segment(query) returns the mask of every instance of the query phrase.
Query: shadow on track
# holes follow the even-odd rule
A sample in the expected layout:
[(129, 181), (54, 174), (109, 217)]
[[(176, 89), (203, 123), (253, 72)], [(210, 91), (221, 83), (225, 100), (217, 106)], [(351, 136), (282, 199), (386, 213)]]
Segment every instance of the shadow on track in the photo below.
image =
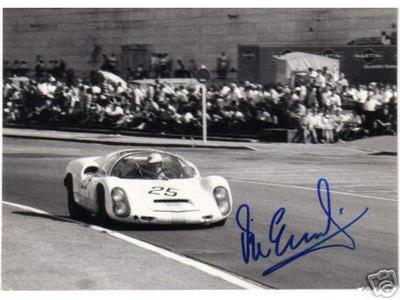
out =
[(69, 216), (51, 215), (47, 215), (33, 212), (25, 211), (14, 211), (11, 213), (18, 215), (24, 216), (35, 217), (52, 220), (53, 221), (63, 222), (70, 223), (75, 223)]
[[(165, 225), (153, 224), (137, 224), (119, 223), (112, 220), (105, 222), (101, 222), (95, 218), (91, 218), (85, 222), (83, 222), (82, 226), (87, 227), (94, 225), (98, 226), (103, 227), (110, 230), (117, 231), (173, 231), (196, 230), (204, 230), (219, 227), (214, 225), (182, 224)], [(69, 216), (63, 215), (47, 215), (33, 212), (17, 211), (11, 212), (18, 215), (30, 217), (41, 218), (50, 220), (54, 221), (70, 223), (75, 223), (75, 220)]]

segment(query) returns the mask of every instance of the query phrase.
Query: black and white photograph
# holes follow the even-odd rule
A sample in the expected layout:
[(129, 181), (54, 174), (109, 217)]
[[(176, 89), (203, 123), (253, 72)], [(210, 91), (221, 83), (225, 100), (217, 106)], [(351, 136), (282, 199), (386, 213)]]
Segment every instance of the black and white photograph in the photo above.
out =
[(321, 8), (215, 7), (17, 8), (2, 8), (2, 166), (1, 295), (19, 291), (132, 291), (133, 300), (135, 291), (232, 290), (345, 290), (374, 298), (398, 296), (398, 284), (397, 59), (398, 8)]

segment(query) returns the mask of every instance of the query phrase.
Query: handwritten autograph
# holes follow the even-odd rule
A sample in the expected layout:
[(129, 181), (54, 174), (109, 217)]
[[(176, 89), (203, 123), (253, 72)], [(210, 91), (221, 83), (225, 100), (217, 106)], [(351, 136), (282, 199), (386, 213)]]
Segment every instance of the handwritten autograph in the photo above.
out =
[[(267, 258), (274, 254), (275, 256), (280, 257), (284, 255), (287, 251), (293, 251), (302, 246), (309, 245), (303, 250), (298, 252), (270, 267), (263, 271), (262, 275), (266, 276), (272, 273), (303, 256), (316, 251), (329, 248), (345, 248), (351, 250), (356, 250), (356, 245), (354, 239), (346, 230), (363, 217), (367, 212), (369, 208), (365, 208), (358, 216), (348, 223), (342, 226), (335, 221), (332, 214), (330, 191), (328, 181), (324, 178), (320, 178), (317, 184), (317, 192), (319, 203), (326, 218), (326, 223), (324, 229), (319, 232), (305, 232), (298, 238), (292, 233), (287, 240), (282, 240), (287, 224), (283, 221), (286, 210), (283, 206), (277, 210), (273, 216), (269, 227), (268, 238), (271, 245), (268, 249), (263, 248), (263, 244), (256, 239), (256, 235), (251, 229), (251, 224), (252, 220), (249, 205), (243, 203), (238, 209), (236, 215), (236, 222), (241, 232), (241, 243), (243, 259), (246, 264), (251, 260), (256, 261)], [(327, 244), (327, 242), (339, 234), (344, 235), (350, 242), (350, 246), (343, 243), (337, 243)], [(323, 196), (322, 187), (325, 186), (325, 199)], [(343, 214), (343, 207), (338, 212)]]

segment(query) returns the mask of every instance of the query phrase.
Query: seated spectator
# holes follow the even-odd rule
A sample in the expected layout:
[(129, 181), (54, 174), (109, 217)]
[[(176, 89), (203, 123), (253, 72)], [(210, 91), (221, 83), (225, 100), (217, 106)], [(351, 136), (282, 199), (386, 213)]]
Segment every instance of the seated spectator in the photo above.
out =
[(391, 115), (389, 107), (386, 103), (377, 111), (376, 118), (376, 129), (375, 133), (378, 134), (389, 134), (394, 135), (396, 132), (394, 127), (395, 121), (395, 117), (392, 113)]
[[(265, 128), (297, 128), (296, 140), (302, 142), (321, 142), (328, 143), (362, 137), (366, 134), (392, 134), (396, 133), (397, 117), (397, 87), (375, 83), (360, 86), (348, 85), (344, 76), (339, 74), (337, 78), (325, 68), (319, 71), (317, 77), (326, 76), (335, 83), (321, 87), (298, 84), (294, 87), (284, 86), (279, 84), (263, 86), (246, 81), (242, 84), (225, 82), (219, 86), (209, 86), (207, 92), (207, 116), (210, 134), (256, 134)], [(154, 84), (145, 85), (130, 82), (126, 88), (120, 83), (109, 82), (95, 76), (95, 71), (86, 81), (75, 77), (72, 69), (67, 69), (64, 75), (48, 76), (42, 59), (39, 55), (36, 60), (35, 71), (37, 80), (4, 79), (3, 90), (3, 121), (11, 123), (52, 123), (62, 126), (121, 128), (146, 131), (185, 134), (201, 134), (201, 91), (198, 85), (193, 87), (178, 86), (166, 83), (162, 84), (156, 80)], [(18, 61), (20, 72), (24, 65), (23, 61)], [(138, 77), (144, 76), (139, 67)], [(341, 109), (342, 104), (346, 106), (346, 112)], [(57, 67), (63, 69), (61, 60)]]

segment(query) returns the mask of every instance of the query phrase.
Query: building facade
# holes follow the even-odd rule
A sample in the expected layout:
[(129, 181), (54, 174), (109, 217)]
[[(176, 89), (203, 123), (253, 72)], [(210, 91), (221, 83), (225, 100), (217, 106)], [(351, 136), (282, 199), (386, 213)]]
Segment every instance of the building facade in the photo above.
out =
[(222, 9), (183, 8), (179, 9), (145, 9), (141, 8), (109, 9), (80, 8), (78, 9), (3, 9), (3, 47), (4, 59), (11, 62), (17, 59), (27, 61), (32, 68), (37, 54), (47, 61), (55, 59), (63, 59), (69, 68), (74, 69), (77, 74), (82, 75), (93, 69), (97, 69), (102, 62), (102, 54), (108, 55), (112, 53), (119, 59), (119, 68), (124, 72), (125, 67), (131, 67), (141, 63), (148, 66), (151, 53), (168, 53), (174, 62), (179, 59), (185, 64), (193, 58), (198, 65), (203, 64), (215, 72), (217, 56), (222, 52), (226, 52), (230, 58), (232, 67), (238, 69), (238, 46), (248, 45), (265, 46), (338, 46), (345, 45), (352, 40), (364, 37), (380, 37), (381, 31), (392, 32), (397, 21), (397, 9), (280, 9), (276, 8)]

